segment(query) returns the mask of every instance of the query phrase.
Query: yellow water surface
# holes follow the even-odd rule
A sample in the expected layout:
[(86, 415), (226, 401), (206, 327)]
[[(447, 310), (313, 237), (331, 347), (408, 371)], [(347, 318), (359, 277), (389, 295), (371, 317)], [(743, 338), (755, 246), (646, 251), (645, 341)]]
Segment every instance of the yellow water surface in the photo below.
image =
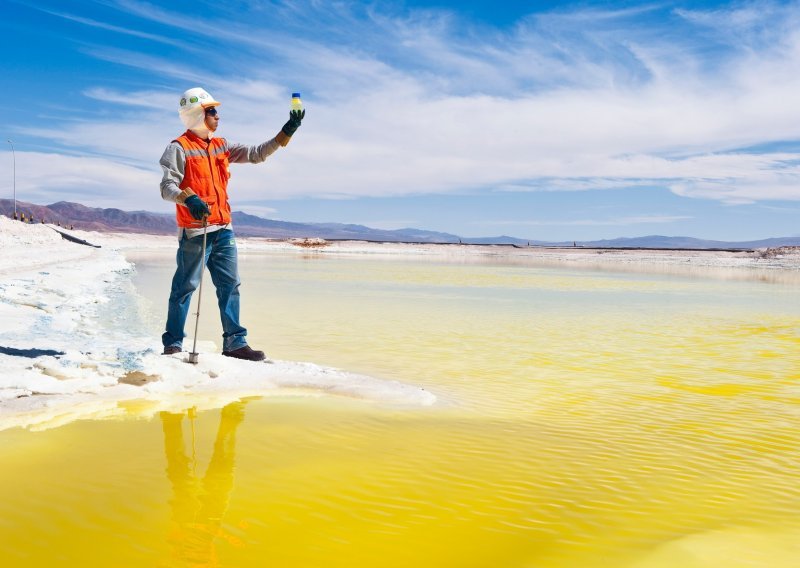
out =
[[(133, 404), (126, 420), (77, 422), (49, 431), (0, 431), (0, 566), (574, 567), (794, 567), (800, 557), (800, 433), (800, 307), (797, 277), (754, 272), (620, 271), (491, 261), (475, 263), (325, 255), (243, 253), (243, 313), (251, 344), (277, 359), (309, 361), (424, 387), (439, 397), (434, 407), (418, 408), (338, 397), (283, 396), (239, 401), (215, 410), (171, 412), (140, 419)], [(134, 256), (144, 313), (154, 335), (160, 333), (173, 261), (170, 256)], [(220, 340), (212, 292), (201, 322), (201, 338)]]

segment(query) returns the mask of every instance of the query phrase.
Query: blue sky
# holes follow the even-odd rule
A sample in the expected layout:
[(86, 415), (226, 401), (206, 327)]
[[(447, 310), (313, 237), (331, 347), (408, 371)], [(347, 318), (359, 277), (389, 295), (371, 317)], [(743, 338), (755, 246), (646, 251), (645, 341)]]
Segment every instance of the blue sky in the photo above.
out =
[[(158, 160), (166, 144), (183, 130), (176, 111), (182, 91), (201, 85), (222, 101), (220, 136), (252, 145), (273, 137), (286, 120), (291, 91), (301, 91), (309, 115), (292, 143), (264, 164), (234, 166), (230, 190), (233, 208), (284, 221), (357, 223), (385, 229), (416, 227), (472, 237), (504, 234), (536, 240), (583, 240), (655, 234), (689, 236), (733, 241), (800, 234), (800, 2), (779, 2), (447, 2), (197, 1), (187, 4), (113, 0), (71, 2), (7, 0), (0, 25), (5, 138), (15, 143), (17, 199), (43, 204), (67, 199), (91, 206), (167, 212), (174, 206), (160, 199)], [(12, 197), (12, 147), (6, 142), (1, 153), (0, 196)]]

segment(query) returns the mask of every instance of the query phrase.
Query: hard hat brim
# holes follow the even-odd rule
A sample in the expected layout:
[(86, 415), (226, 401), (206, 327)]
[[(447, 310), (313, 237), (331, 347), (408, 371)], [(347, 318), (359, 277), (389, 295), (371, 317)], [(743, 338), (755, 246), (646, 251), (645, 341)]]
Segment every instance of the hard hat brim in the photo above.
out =
[(203, 109), (207, 109), (222, 105), (221, 104), (221, 103), (217, 101), (211, 101), (213, 102), (203, 103), (201, 105)]

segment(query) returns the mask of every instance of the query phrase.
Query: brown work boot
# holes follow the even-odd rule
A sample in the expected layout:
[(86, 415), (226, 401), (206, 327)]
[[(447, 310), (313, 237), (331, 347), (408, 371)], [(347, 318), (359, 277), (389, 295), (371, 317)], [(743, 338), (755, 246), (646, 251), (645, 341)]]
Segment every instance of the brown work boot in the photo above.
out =
[(167, 355), (171, 355), (182, 352), (182, 348), (181, 347), (172, 345), (172, 346), (165, 346), (162, 354)]
[(244, 347), (231, 351), (223, 351), (222, 355), (239, 359), (253, 361), (263, 361), (265, 358), (265, 353), (262, 351), (254, 350), (246, 344)]

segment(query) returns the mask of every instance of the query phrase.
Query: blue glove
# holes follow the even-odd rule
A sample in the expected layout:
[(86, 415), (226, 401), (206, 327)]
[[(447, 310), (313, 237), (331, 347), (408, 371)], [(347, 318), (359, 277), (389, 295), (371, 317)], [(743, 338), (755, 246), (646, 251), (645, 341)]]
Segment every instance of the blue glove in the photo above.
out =
[(305, 110), (290, 110), (290, 116), (289, 120), (282, 128), (283, 133), (290, 137), (292, 136), (300, 125), (305, 115)]
[(196, 195), (192, 195), (186, 199), (184, 203), (187, 208), (194, 219), (201, 220), (205, 217), (210, 215), (210, 211), (206, 203), (203, 201)]

